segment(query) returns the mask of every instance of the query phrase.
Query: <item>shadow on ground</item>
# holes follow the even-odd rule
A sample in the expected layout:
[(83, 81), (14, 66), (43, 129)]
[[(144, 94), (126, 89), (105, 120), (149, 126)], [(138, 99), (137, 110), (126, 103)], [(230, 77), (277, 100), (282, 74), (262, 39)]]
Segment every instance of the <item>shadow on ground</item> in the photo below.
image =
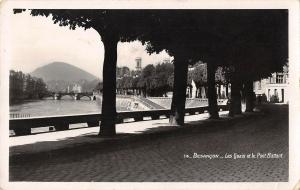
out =
[[(143, 145), (143, 142), (152, 141), (158, 139), (172, 137), (178, 137), (186, 135), (199, 133), (203, 134), (208, 133), (213, 133), (217, 131), (223, 131), (235, 129), (235, 123), (244, 120), (251, 120), (262, 117), (266, 114), (273, 110), (274, 105), (266, 107), (262, 112), (247, 113), (233, 117), (228, 117), (217, 119), (211, 119), (187, 122), (183, 127), (162, 125), (164, 126), (158, 126), (141, 131), (136, 134), (130, 133), (119, 133), (113, 137), (102, 137), (95, 133), (88, 133), (73, 137), (64, 138), (57, 141), (42, 141), (31, 144), (22, 145), (14, 147), (10, 147), (10, 164), (18, 162), (20, 156), (23, 158), (22, 161), (29, 160), (51, 159), (54, 157), (61, 156), (63, 157), (71, 155), (75, 156), (81, 154), (87, 154), (89, 152), (93, 153), (97, 152), (98, 153), (110, 151), (115, 151), (118, 149), (122, 149), (129, 145), (129, 148), (131, 148)], [(28, 153), (24, 152), (20, 155), (13, 153), (19, 149), (35, 149), (35, 147), (44, 147), (60, 145), (72, 145), (70, 146), (63, 147), (49, 151), (42, 151), (34, 153)], [(286, 107), (286, 105), (278, 105), (275, 107)]]
[[(156, 152), (150, 155), (161, 155), (160, 159), (166, 159), (170, 161), (164, 164), (166, 165), (170, 164), (174, 161), (169, 158), (165, 158), (169, 149), (175, 151), (169, 154), (182, 155), (185, 150), (193, 151), (194, 149), (208, 152), (218, 151), (223, 153), (233, 151), (277, 151), (276, 148), (279, 147), (279, 151), (284, 152), (286, 160), (284, 161), (281, 169), (282, 177), (276, 173), (275, 177), (266, 173), (267, 169), (263, 170), (263, 177), (257, 178), (253, 177), (238, 177), (235, 170), (232, 178), (224, 176), (216, 178), (208, 177), (202, 177), (195, 178), (196, 174), (186, 178), (181, 178), (167, 174), (164, 179), (149, 178), (149, 179), (131, 179), (129, 174), (125, 172), (130, 177), (124, 178), (99, 179), (91, 177), (83, 177), (78, 181), (170, 181), (178, 179), (181, 181), (258, 181), (262, 180), (267, 181), (283, 181), (287, 180), (288, 168), (288, 129), (288, 105), (265, 105), (260, 108), (262, 112), (249, 113), (237, 116), (233, 118), (227, 117), (216, 120), (205, 120), (186, 123), (184, 127), (166, 126), (160, 126), (143, 131), (139, 134), (120, 133), (111, 138), (106, 138), (100, 137), (93, 133), (81, 135), (76, 137), (68, 138), (58, 141), (38, 142), (34, 144), (25, 145), (10, 148), (10, 154), (19, 148), (28, 148), (38, 146), (52, 146), (57, 143), (68, 144), (73, 145), (50, 151), (25, 154), (11, 154), (10, 159), (10, 180), (26, 180), (26, 176), (19, 177), (22, 165), (26, 165), (31, 169), (35, 167), (41, 168), (44, 162), (50, 165), (68, 165), (71, 163), (84, 163), (88, 160), (94, 160), (97, 155), (101, 157), (105, 155), (116, 154), (119, 152), (129, 152), (128, 157), (132, 154), (139, 156), (140, 153), (133, 152), (149, 149)], [(216, 162), (219, 168), (217, 172), (227, 172), (220, 169), (223, 167), (221, 160)], [(190, 164), (182, 168), (194, 167)], [(58, 181), (54, 178), (45, 181)], [(274, 164), (266, 164), (270, 167), (274, 167)], [(153, 159), (152, 162), (160, 162), (159, 160)], [(172, 144), (164, 146), (164, 142)], [(71, 181), (77, 180), (75, 176)], [(263, 167), (259, 163), (258, 168)], [(254, 172), (258, 172), (262, 169), (258, 169)], [(132, 158), (128, 162), (133, 162)], [(149, 160), (144, 160), (144, 162), (149, 162)], [(246, 160), (242, 162), (250, 163)], [(127, 159), (123, 156), (122, 159)], [(122, 163), (122, 160), (117, 161)], [(175, 165), (171, 166), (176, 168)]]

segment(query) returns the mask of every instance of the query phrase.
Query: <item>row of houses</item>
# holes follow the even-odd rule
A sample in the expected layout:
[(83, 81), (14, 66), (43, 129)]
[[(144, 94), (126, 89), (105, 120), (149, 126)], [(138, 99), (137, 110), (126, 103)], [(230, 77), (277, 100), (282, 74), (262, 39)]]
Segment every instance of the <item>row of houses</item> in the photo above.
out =
[[(253, 84), (253, 89), (257, 99), (260, 101), (264, 101), (278, 103), (288, 103), (288, 87), (289, 83), (288, 78), (289, 78), (288, 71), (288, 66), (284, 66), (283, 68), (283, 72), (280, 72), (272, 73), (270, 77), (256, 81)], [(202, 86), (200, 90), (196, 88), (195, 82), (193, 80), (190, 87), (188, 85), (186, 93), (188, 98), (206, 98), (206, 94), (207, 88), (203, 87)], [(220, 84), (216, 86), (217, 94), (218, 98), (228, 98), (230, 95), (230, 83), (228, 86)]]
[(256, 97), (260, 98), (264, 98), (269, 102), (275, 102), (288, 103), (288, 98), (289, 94), (288, 89), (289, 82), (288, 77), (289, 79), (288, 70), (288, 66), (284, 66), (283, 68), (283, 72), (272, 73), (272, 75), (268, 78), (257, 81), (254, 82), (254, 91), (256, 95)]

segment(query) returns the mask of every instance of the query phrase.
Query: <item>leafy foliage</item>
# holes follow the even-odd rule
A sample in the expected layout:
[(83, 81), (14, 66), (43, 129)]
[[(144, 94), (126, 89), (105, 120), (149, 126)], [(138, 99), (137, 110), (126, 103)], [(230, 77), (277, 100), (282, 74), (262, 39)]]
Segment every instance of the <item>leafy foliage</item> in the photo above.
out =
[(45, 94), (47, 93), (47, 89), (46, 85), (42, 79), (40, 78), (32, 77), (31, 75), (22, 73), (21, 71), (17, 72), (13, 70), (10, 70), (10, 74), (9, 79), (10, 82), (9, 87), (9, 91), (10, 95), (9, 97), (11, 102), (17, 101), (18, 100), (31, 99), (35, 99), (40, 98)]
[(206, 85), (207, 81), (207, 69), (206, 64), (196, 63), (194, 67), (194, 71), (193, 69), (190, 73), (191, 76), (192, 74), (192, 77), (197, 87), (199, 87), (205, 85)]
[(279, 103), (279, 99), (277, 95), (272, 95), (270, 98), (270, 102), (273, 103)]
[[(149, 21), (153, 20), (151, 12), (147, 14), (142, 10), (114, 10), (92, 9), (31, 9), (29, 13), (33, 16), (38, 16), (51, 17), (54, 23), (60, 26), (68, 26), (70, 30), (75, 30), (78, 26), (87, 29), (92, 28), (99, 32), (102, 38), (106, 38), (106, 36), (112, 37), (113, 36), (122, 42), (126, 42), (134, 40), (140, 37), (144, 34), (144, 29), (152, 27), (151, 22)], [(23, 9), (14, 9), (14, 13), (20, 13), (27, 10)]]
[(102, 92), (103, 90), (103, 83), (101, 80), (100, 83), (99, 81), (93, 90), (94, 91), (98, 92)]
[[(241, 73), (241, 77), (257, 79), (262, 78), (275, 71), (279, 71), (287, 61), (288, 40), (287, 11), (283, 10), (173, 10), (94, 10), (78, 9), (74, 10), (70, 9), (31, 9), (31, 16), (40, 16), (51, 17), (54, 23), (74, 29), (77, 27), (82, 27), (86, 29), (93, 28), (98, 31), (103, 39), (107, 35), (113, 35), (121, 41), (129, 41), (138, 39), (147, 45), (147, 51), (150, 53), (157, 53), (165, 49), (171, 56), (178, 55), (186, 57), (186, 64), (193, 64), (200, 60), (221, 66), (234, 66), (236, 71)], [(24, 11), (24, 9), (15, 9), (14, 12), (17, 13)]]
[(138, 77), (134, 76), (124, 76), (118, 79), (117, 80), (117, 88), (120, 89), (142, 89), (146, 90), (146, 93), (151, 96), (162, 96), (167, 92), (171, 90), (172, 88), (169, 83), (169, 77), (172, 76), (173, 72), (173, 65), (169, 63), (160, 63), (155, 66), (151, 64), (146, 66)]
[(233, 66), (240, 73), (242, 78), (261, 78), (275, 71), (281, 70), (282, 66), (287, 62), (287, 52), (288, 48), (287, 41), (287, 11), (281, 10), (201, 10), (185, 10), (175, 11), (170, 10), (156, 13), (158, 18), (155, 25), (155, 33), (149, 33), (142, 38), (143, 43), (147, 44), (147, 51), (150, 53), (159, 52), (165, 49), (171, 55), (185, 55), (187, 60), (185, 64), (193, 64), (200, 60), (207, 62), (209, 64), (213, 64), (225, 67)]

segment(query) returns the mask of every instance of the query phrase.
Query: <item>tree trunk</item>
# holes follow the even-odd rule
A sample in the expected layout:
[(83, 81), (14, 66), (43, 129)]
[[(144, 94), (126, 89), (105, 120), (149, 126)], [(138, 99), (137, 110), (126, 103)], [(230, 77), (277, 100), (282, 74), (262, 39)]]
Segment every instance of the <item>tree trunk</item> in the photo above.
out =
[(186, 95), (187, 81), (188, 65), (185, 61), (185, 59), (179, 56), (175, 56), (174, 61), (174, 79), (173, 94), (171, 107), (171, 111), (169, 123), (172, 125), (177, 125), (181, 126), (184, 125), (185, 107)]
[(233, 75), (234, 75), (231, 80), (231, 102), (229, 112), (229, 116), (234, 116), (236, 114), (240, 114), (242, 113), (241, 108), (241, 96), (240, 92), (241, 88), (241, 84), (240, 80), (236, 75), (238, 74), (234, 73)]
[(199, 98), (203, 98), (202, 95), (202, 86), (200, 86), (199, 89)]
[(213, 119), (218, 119), (219, 117), (218, 111), (217, 98), (216, 90), (215, 77), (215, 73), (216, 69), (214, 65), (212, 63), (208, 63), (207, 66), (207, 73), (208, 91), (208, 98), (209, 110), (210, 118)]
[(104, 45), (105, 55), (104, 53), (103, 74), (103, 88), (102, 111), (102, 116), (99, 135), (104, 136), (112, 136), (116, 134), (116, 130), (115, 125), (117, 115), (116, 110), (116, 74), (117, 54), (117, 50), (118, 38), (108, 33), (106, 36), (102, 36), (102, 40)]
[(144, 88), (144, 97), (146, 98), (148, 96), (148, 92), (146, 86)]
[(218, 97), (220, 100), (221, 96), (221, 84), (218, 84)]
[(246, 110), (244, 111), (249, 112), (253, 112), (254, 106), (254, 98), (253, 85), (253, 81), (249, 80), (248, 79), (245, 83), (244, 88), (245, 88), (244, 92), (245, 90), (246, 107)]

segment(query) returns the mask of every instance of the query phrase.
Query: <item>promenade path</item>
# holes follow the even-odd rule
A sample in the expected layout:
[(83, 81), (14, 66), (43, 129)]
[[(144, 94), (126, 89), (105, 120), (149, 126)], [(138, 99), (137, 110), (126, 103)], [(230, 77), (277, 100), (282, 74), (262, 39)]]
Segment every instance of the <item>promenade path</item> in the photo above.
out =
[[(251, 182), (266, 181), (288, 181), (288, 105), (264, 105), (259, 112), (241, 115), (234, 118), (225, 117), (226, 112), (222, 112), (222, 120), (197, 120), (206, 118), (209, 114), (204, 114), (192, 116), (186, 116), (186, 123), (184, 127), (180, 128), (167, 125), (167, 119), (129, 123), (117, 125), (118, 135), (114, 138), (100, 138), (96, 136), (99, 128), (90, 128), (10, 138), (10, 160), (9, 173), (10, 181), (58, 181), (62, 182), (73, 181), (124, 182), (236, 182), (247, 181)], [(257, 156), (250, 158), (240, 158), (251, 154)], [(236, 154), (241, 156), (235, 159)], [(194, 153), (198, 155), (193, 158)]]

